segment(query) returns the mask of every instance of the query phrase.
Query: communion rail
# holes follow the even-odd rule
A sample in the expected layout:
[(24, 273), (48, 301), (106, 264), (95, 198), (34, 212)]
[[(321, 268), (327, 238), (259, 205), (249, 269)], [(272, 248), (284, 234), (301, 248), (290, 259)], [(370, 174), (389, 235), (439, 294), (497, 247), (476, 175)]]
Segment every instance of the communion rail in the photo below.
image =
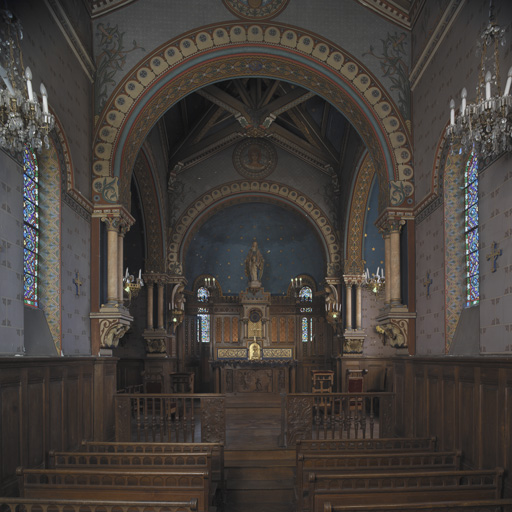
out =
[(114, 396), (116, 442), (200, 442), (225, 443), (225, 396), (218, 394), (159, 394), (119, 393)]
[(285, 429), (287, 446), (295, 446), (297, 440), (338, 439), (356, 439), (393, 437), (394, 400), (395, 394), (386, 392), (376, 392), (374, 393), (361, 393), (287, 394), (286, 399), (286, 412)]

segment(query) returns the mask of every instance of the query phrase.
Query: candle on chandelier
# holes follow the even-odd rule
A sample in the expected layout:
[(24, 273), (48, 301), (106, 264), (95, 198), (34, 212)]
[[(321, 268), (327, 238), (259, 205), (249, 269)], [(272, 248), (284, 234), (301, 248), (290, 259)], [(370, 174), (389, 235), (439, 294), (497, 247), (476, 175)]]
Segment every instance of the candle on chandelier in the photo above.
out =
[(450, 125), (454, 126), (455, 124), (455, 103), (453, 99), (451, 99), (450, 102), (449, 107), (450, 105)]
[(465, 115), (464, 114), (466, 108), (466, 104), (467, 92), (466, 88), (463, 88), (461, 94), (462, 99), (461, 108), (461, 115)]
[(508, 76), (505, 88), (504, 95), (505, 96), (509, 95), (511, 89), (512, 81), (512, 67), (511, 67), (508, 72)]
[(34, 101), (32, 85), (31, 79), (32, 81), (32, 74), (30, 68), (27, 66), (25, 73), (26, 82), (29, 101), (33, 102)]
[(485, 77), (485, 92), (486, 100), (489, 100), (491, 96), (491, 82), (492, 76), (489, 70), (486, 74)]

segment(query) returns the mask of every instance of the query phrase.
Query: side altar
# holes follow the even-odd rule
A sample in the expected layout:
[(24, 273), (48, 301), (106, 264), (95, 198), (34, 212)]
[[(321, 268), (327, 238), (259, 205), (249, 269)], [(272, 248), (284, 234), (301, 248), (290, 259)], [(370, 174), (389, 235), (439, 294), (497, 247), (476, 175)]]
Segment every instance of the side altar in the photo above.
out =
[(271, 294), (265, 291), (261, 284), (261, 276), (263, 269), (263, 259), (255, 241), (246, 259), (246, 273), (249, 278), (249, 284), (247, 289), (239, 294), (239, 303), (241, 307), (241, 338), (238, 347), (223, 348), (217, 347), (214, 351), (211, 366), (214, 373), (215, 393), (273, 393), (294, 392), (295, 388), (296, 370), (297, 362), (294, 357), (294, 349), (290, 347), (280, 348), (272, 346), (270, 338), (270, 316)]

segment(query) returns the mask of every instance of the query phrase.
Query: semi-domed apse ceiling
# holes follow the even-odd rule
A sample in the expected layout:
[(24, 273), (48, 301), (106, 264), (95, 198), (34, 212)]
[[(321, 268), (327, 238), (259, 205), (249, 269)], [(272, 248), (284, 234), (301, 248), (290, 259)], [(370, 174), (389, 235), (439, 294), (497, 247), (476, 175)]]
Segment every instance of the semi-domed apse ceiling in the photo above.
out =
[(307, 273), (320, 285), (326, 274), (325, 249), (311, 224), (304, 221), (304, 215), (275, 204), (249, 201), (230, 206), (213, 215), (204, 222), (191, 239), (184, 258), (186, 263), (185, 274), (190, 290), (196, 277), (206, 274), (215, 277), (225, 295), (232, 295), (246, 289), (248, 284), (244, 263), (253, 241), (257, 241), (260, 250), (265, 260), (262, 282), (264, 289), (274, 294), (282, 295), (287, 293), (291, 278)]

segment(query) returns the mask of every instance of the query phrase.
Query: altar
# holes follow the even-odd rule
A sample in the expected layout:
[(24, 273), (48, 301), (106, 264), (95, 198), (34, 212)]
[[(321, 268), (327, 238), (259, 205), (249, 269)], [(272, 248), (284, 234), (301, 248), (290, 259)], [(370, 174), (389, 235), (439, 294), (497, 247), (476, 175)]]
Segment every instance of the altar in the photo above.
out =
[(215, 393), (237, 393), (241, 394), (248, 393), (268, 393), (277, 394), (295, 392), (295, 386), (297, 361), (290, 359), (261, 359), (257, 360), (243, 359), (226, 359), (213, 360), (211, 364), (214, 371)]

